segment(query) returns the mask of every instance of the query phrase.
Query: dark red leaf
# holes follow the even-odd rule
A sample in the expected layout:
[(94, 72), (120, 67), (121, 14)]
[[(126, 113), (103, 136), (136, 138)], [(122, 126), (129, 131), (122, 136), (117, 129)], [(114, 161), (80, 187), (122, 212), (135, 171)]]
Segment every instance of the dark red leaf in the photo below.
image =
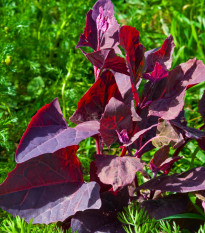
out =
[(120, 157), (112, 155), (96, 155), (96, 162), (97, 170), (98, 178), (99, 176), (101, 182), (105, 184), (111, 184), (113, 187), (113, 191), (115, 191), (119, 188), (123, 187), (129, 184), (131, 184), (135, 177), (137, 171), (143, 172), (144, 163), (139, 159), (135, 157), (130, 157), (126, 156)]
[(205, 168), (203, 167), (199, 167), (190, 170), (186, 172), (179, 174), (175, 174), (170, 176), (166, 175), (163, 175), (155, 178), (143, 184), (136, 189), (140, 189), (160, 190), (163, 192), (169, 191), (170, 192), (177, 192), (181, 193), (192, 192), (196, 191), (205, 190)]
[(122, 98), (117, 86), (114, 75), (113, 76), (112, 72), (107, 70), (108, 71), (104, 71), (100, 77), (85, 94), (81, 99), (78, 104), (78, 107), (74, 114), (70, 118), (71, 121), (77, 124), (78, 124), (85, 121), (94, 120), (100, 120), (101, 116), (104, 111), (105, 107), (111, 98), (114, 97), (120, 100), (122, 99)]
[(174, 49), (175, 45), (174, 44), (172, 35), (169, 35), (164, 42), (159, 50), (153, 49), (152, 51), (148, 51), (145, 53), (146, 61), (146, 73), (152, 72), (154, 69), (155, 65), (157, 62), (161, 65), (167, 70), (171, 68), (172, 60), (172, 56)]
[(117, 53), (121, 53), (118, 47), (117, 47), (119, 43), (119, 25), (116, 20), (114, 14), (114, 8), (112, 2), (109, 0), (98, 0), (93, 7), (92, 17), (95, 22), (96, 22), (98, 33), (98, 51), (99, 49), (110, 48), (114, 48)]
[(48, 153), (52, 153), (60, 149), (65, 147), (79, 144), (79, 142), (93, 135), (98, 134), (99, 124), (97, 121), (85, 122), (79, 125), (74, 128), (69, 128), (66, 123), (64, 119), (57, 99), (41, 108), (32, 119), (28, 126), (26, 131), (23, 136), (20, 142), (16, 152), (16, 162), (21, 163), (38, 156), (44, 154)]
[(124, 58), (117, 56), (114, 50), (115, 49), (106, 48), (108, 49), (102, 49), (98, 51), (92, 53), (88, 53), (85, 55), (92, 64), (102, 70), (103, 69), (110, 69), (117, 72), (125, 74), (129, 74), (129, 72), (127, 70), (126, 64)]
[(97, 31), (96, 22), (93, 20), (92, 15), (92, 10), (90, 10), (87, 14), (86, 21), (86, 25), (84, 30), (84, 34), (81, 34), (80, 39), (76, 47), (79, 48), (83, 46), (87, 46), (92, 48), (92, 49), (96, 51), (98, 46), (97, 37)]
[(60, 150), (52, 154), (46, 154), (32, 159), (21, 164), (17, 164), (16, 168), (11, 172), (9, 174), (7, 178), (0, 186), (0, 207), (13, 215), (18, 215), (25, 218), (28, 223), (33, 217), (33, 223), (49, 223), (59, 221), (63, 221), (70, 216), (74, 214), (78, 211), (82, 211), (88, 209), (99, 209), (101, 205), (101, 201), (99, 195), (99, 191), (100, 187), (97, 183), (93, 182), (87, 184), (83, 182), (81, 165), (76, 155), (76, 152), (79, 146), (72, 146)]
[(92, 48), (95, 52), (101, 49), (110, 48), (114, 48), (116, 53), (120, 53), (120, 51), (118, 47), (119, 41), (118, 35), (119, 33), (119, 25), (116, 20), (114, 16), (114, 9), (111, 1), (109, 0), (98, 0), (93, 7), (93, 10), (90, 10), (87, 15), (86, 22), (86, 26), (84, 30), (84, 34), (82, 34), (78, 43), (77, 48), (84, 46), (88, 46)]
[(100, 132), (103, 140), (105, 144), (109, 147), (115, 142), (118, 140), (118, 136), (117, 131), (119, 134), (122, 130), (126, 129), (128, 132), (132, 131), (132, 120), (131, 111), (129, 107), (128, 107), (122, 102), (112, 97), (107, 105), (106, 104), (105, 110), (101, 118), (100, 123)]
[(138, 81), (142, 73), (143, 69), (144, 52), (144, 48), (140, 42), (139, 32), (134, 27), (126, 26), (122, 26), (120, 29), (120, 44), (124, 50), (125, 51), (126, 59), (128, 66), (129, 72), (131, 76), (131, 80), (132, 90), (134, 96), (135, 102), (135, 106), (137, 106), (139, 99), (138, 94), (136, 88), (137, 81)]
[(90, 164), (90, 182), (93, 181), (94, 181), (100, 185), (100, 192), (104, 192), (109, 190), (113, 187), (111, 185), (103, 184), (100, 180), (97, 174), (97, 168), (95, 160), (94, 162), (93, 160)]
[(90, 210), (88, 211), (80, 212), (78, 213), (72, 218), (71, 223), (72, 233), (78, 232), (79, 233), (106, 233), (125, 233), (125, 231), (122, 226), (122, 223), (118, 221), (115, 215), (111, 215), (110, 213), (103, 213), (102, 211)]
[(150, 160), (150, 165), (152, 169), (153, 170), (154, 170), (159, 167), (160, 167), (161, 164), (168, 158), (169, 158), (169, 151), (170, 147), (165, 145), (165, 146), (162, 147), (156, 152), (155, 153), (151, 161)]
[(168, 76), (168, 71), (164, 69), (162, 65), (160, 63), (156, 62), (154, 69), (151, 74), (147, 73), (143, 74), (143, 78), (146, 79), (147, 79), (153, 82), (158, 81), (161, 79), (162, 79)]
[(163, 146), (154, 154), (153, 158), (150, 163), (150, 167), (153, 172), (158, 173), (159, 171), (163, 171), (167, 175), (170, 169), (174, 163), (175, 162), (182, 158), (182, 157), (177, 156), (173, 158), (174, 157), (169, 157), (169, 146)]
[(151, 218), (160, 219), (177, 214), (186, 213), (188, 207), (189, 201), (189, 199), (187, 195), (185, 194), (173, 194), (175, 195), (170, 195), (166, 197), (158, 199), (159, 200), (149, 200), (145, 201), (140, 205), (145, 208), (150, 217)]
[(205, 137), (205, 132), (194, 128), (189, 127), (183, 124), (181, 124), (175, 121), (171, 121), (172, 125), (173, 125), (182, 130), (187, 138), (194, 139), (198, 140), (199, 139), (203, 139), (201, 138)]
[[(188, 85), (196, 84), (205, 81), (205, 75), (204, 77), (205, 70), (205, 66), (202, 62), (195, 59), (191, 59), (185, 63), (180, 64), (180, 65), (171, 71), (169, 73), (165, 87), (160, 89), (155, 90), (159, 93), (160, 99), (153, 99), (149, 107), (149, 115), (154, 115), (162, 118), (167, 120), (171, 120), (176, 118), (182, 110), (184, 105), (184, 96)], [(159, 85), (162, 81), (164, 84), (164, 79), (159, 81)]]
[(153, 124), (155, 125), (152, 125), (148, 128), (143, 129), (141, 130), (139, 129), (132, 137), (128, 143), (124, 143), (125, 146), (130, 146), (132, 144), (143, 135), (155, 127), (157, 127), (158, 124)]
[(97, 233), (101, 232), (108, 233), (125, 233), (125, 232), (122, 227), (122, 223), (118, 221), (117, 216), (117, 212), (122, 211), (124, 206), (127, 206), (129, 202), (129, 194), (127, 188), (125, 188), (120, 191), (118, 191), (114, 196), (112, 192), (107, 192), (101, 193), (102, 207), (98, 210), (89, 210), (75, 214), (71, 221), (72, 232), (76, 232), (78, 229), (78, 233)]

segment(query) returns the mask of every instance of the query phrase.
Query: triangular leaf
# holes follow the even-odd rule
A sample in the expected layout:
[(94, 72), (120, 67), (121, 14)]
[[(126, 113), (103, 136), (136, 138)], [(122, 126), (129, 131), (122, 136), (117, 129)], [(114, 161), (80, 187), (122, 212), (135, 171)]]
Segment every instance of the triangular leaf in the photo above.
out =
[(109, 184), (113, 186), (114, 191), (129, 184), (131, 184), (134, 179), (136, 175), (136, 172), (139, 171), (143, 172), (144, 163), (141, 162), (141, 160), (135, 157), (131, 157), (127, 156), (120, 157), (112, 155), (95, 155), (96, 159), (97, 173), (100, 180), (102, 182), (105, 184)]
[(49, 223), (59, 221), (63, 221), (70, 216), (74, 214), (78, 211), (82, 211), (88, 209), (99, 209), (101, 205), (99, 194), (100, 187), (97, 183), (93, 182), (86, 184), (83, 182), (81, 165), (76, 155), (76, 152), (79, 146), (72, 146), (60, 150), (52, 154), (46, 154), (32, 159), (21, 164), (17, 164), (16, 168), (11, 172), (9, 174), (7, 178), (0, 186), (0, 207), (13, 215), (18, 215), (25, 218), (28, 223), (33, 217), (33, 223)]
[(114, 97), (120, 100), (122, 99), (121, 95), (118, 89), (114, 76), (112, 72), (107, 70), (108, 71), (104, 71), (100, 77), (85, 94), (80, 100), (78, 104), (78, 108), (70, 118), (71, 121), (77, 124), (78, 124), (85, 121), (96, 120), (100, 120), (101, 116), (104, 111), (105, 107), (111, 98)]

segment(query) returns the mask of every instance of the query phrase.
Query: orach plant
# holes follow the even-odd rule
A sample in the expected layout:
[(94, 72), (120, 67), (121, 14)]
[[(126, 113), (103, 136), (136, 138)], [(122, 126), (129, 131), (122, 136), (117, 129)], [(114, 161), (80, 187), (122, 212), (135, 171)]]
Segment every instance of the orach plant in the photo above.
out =
[[(179, 154), (183, 147), (191, 140), (196, 140), (200, 148), (205, 150), (205, 131), (188, 127), (184, 115), (184, 99), (186, 90), (199, 83), (205, 81), (205, 66), (201, 61), (194, 58), (170, 70), (172, 62), (172, 55), (174, 48), (173, 38), (170, 34), (161, 47), (146, 52), (140, 41), (139, 33), (135, 28), (128, 26), (120, 27), (115, 18), (113, 6), (110, 0), (99, 0), (87, 14), (86, 26), (77, 46), (94, 66), (95, 82), (80, 100), (77, 109), (70, 120), (78, 125), (73, 128), (69, 128), (63, 116), (57, 99), (41, 108), (32, 119), (18, 146), (15, 157), (17, 164), (15, 169), (11, 171), (6, 179), (0, 186), (0, 207), (13, 215), (18, 215), (28, 222), (32, 219), (34, 224), (39, 223), (47, 224), (58, 221), (70, 221), (73, 232), (83, 233), (92, 232), (124, 232), (122, 225), (117, 219), (117, 213), (132, 201), (139, 201), (147, 210), (149, 215), (158, 219), (175, 214), (186, 212), (189, 203), (188, 192), (205, 191), (205, 167), (194, 168), (181, 174), (167, 175), (174, 163), (182, 158)], [(97, 153), (90, 165), (90, 182), (86, 183), (83, 179), (82, 166), (76, 154), (79, 142), (89, 137), (93, 137), (96, 142)], [(117, 142), (122, 150), (121, 156), (104, 154), (102, 146), (110, 147)], [(159, 148), (148, 165), (140, 159), (146, 153), (155, 147)], [(199, 112), (205, 121), (205, 93), (199, 103)], [(141, 173), (148, 181), (139, 186), (138, 178)], [(144, 170), (145, 166), (149, 167), (153, 173), (152, 177)], [(138, 90), (142, 79), (144, 84), (142, 94)], [(94, 52), (87, 53), (84, 46), (90, 47)], [(176, 151), (169, 157), (170, 146)], [(203, 197), (199, 204), (204, 207)], [(164, 192), (175, 193), (170, 195)]]

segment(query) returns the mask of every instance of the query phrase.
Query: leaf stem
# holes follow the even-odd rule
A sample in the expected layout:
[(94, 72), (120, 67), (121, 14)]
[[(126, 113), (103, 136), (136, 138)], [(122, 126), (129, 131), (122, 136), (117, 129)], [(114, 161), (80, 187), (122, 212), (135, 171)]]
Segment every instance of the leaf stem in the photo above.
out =
[(97, 135), (93, 138), (95, 139), (96, 147), (97, 154), (101, 155), (100, 142), (99, 135)]
[(120, 156), (121, 157), (122, 157), (126, 154), (127, 148), (128, 147), (123, 146), (122, 149)]

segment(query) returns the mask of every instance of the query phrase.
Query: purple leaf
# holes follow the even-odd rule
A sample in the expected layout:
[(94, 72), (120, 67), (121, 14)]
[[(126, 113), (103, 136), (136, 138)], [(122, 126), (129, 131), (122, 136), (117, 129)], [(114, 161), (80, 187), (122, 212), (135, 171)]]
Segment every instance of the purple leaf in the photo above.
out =
[(93, 182), (87, 184), (83, 182), (81, 165), (76, 155), (76, 152), (79, 146), (72, 146), (60, 150), (52, 154), (46, 154), (17, 165), (15, 169), (11, 172), (9, 174), (7, 178), (0, 186), (0, 207), (13, 215), (18, 215), (25, 218), (28, 223), (33, 217), (33, 223), (49, 223), (59, 221), (63, 221), (70, 216), (75, 214), (78, 211), (82, 211), (88, 209), (99, 209), (101, 205), (101, 201), (99, 195), (99, 186), (97, 183)]
[(172, 124), (178, 128), (182, 130), (187, 138), (199, 140), (197, 139), (203, 139), (204, 136), (205, 138), (205, 132), (201, 131), (202, 130), (195, 129), (179, 123), (174, 121), (171, 121)]
[(162, 47), (157, 51), (154, 49), (145, 53), (146, 61), (146, 73), (152, 72), (154, 69), (155, 65), (157, 62), (167, 70), (171, 68), (172, 60), (172, 56), (174, 49), (175, 45), (174, 44), (172, 35), (169, 35), (166, 39), (162, 45)]
[(131, 111), (129, 107), (128, 107), (122, 102), (112, 97), (107, 105), (106, 104), (105, 110), (101, 118), (100, 123), (100, 131), (102, 138), (104, 142), (108, 147), (112, 145), (113, 143), (117, 141), (118, 137), (118, 133), (125, 129), (129, 132), (128, 133), (132, 131), (132, 122)]
[(129, 142), (124, 144), (124, 146), (128, 146), (132, 144), (143, 135), (153, 128), (156, 127), (157, 127), (158, 124), (153, 124), (155, 125), (152, 125), (148, 128), (140, 130), (133, 135)]
[(79, 233), (106, 233), (125, 233), (125, 231), (122, 226), (122, 223), (118, 221), (115, 215), (108, 213), (103, 213), (102, 211), (90, 210), (88, 211), (80, 212), (78, 213), (72, 218), (71, 223), (72, 233), (78, 232)]
[(32, 119), (28, 126), (26, 131), (22, 137), (16, 152), (16, 162), (21, 163), (38, 156), (44, 154), (48, 153), (52, 153), (60, 149), (65, 147), (79, 144), (79, 142), (93, 135), (98, 134), (99, 124), (97, 121), (85, 122), (79, 125), (74, 128), (69, 128), (66, 123), (64, 119), (57, 99), (41, 108)]
[(86, 21), (86, 25), (84, 30), (84, 34), (81, 34), (80, 39), (76, 47), (77, 48), (81, 48), (79, 47), (86, 46), (91, 47), (92, 49), (96, 51), (98, 46), (97, 39), (97, 29), (96, 24), (92, 17), (92, 10), (90, 10), (87, 14)]
[(110, 69), (117, 72), (125, 74), (129, 74), (127, 70), (126, 64), (124, 58), (117, 56), (114, 50), (115, 49), (106, 48), (108, 49), (102, 49), (98, 51), (92, 53), (88, 53), (85, 55), (92, 64), (98, 68), (102, 70), (103, 69)]
[(151, 218), (160, 219), (177, 214), (184, 213), (185, 213), (188, 207), (189, 201), (189, 199), (187, 195), (183, 194), (173, 194), (175, 195), (170, 195), (166, 197), (158, 199), (159, 200), (149, 200), (145, 201), (140, 205), (145, 208), (150, 217)]
[(104, 71), (100, 77), (85, 94), (81, 99), (78, 104), (78, 108), (70, 118), (71, 121), (77, 124), (78, 124), (85, 121), (94, 120), (100, 120), (101, 116), (104, 111), (105, 107), (111, 98), (114, 97), (120, 100), (122, 99), (121, 95), (118, 89), (114, 76), (111, 71), (106, 70), (108, 71)]
[(150, 165), (157, 168), (160, 167), (161, 163), (162, 165), (164, 161), (168, 158), (169, 158), (169, 155), (170, 147), (165, 145), (166, 146), (161, 147), (158, 151), (156, 151), (150, 163)]
[(103, 184), (100, 180), (97, 174), (97, 168), (96, 163), (95, 161), (91, 161), (90, 166), (90, 182), (93, 181), (94, 181), (100, 185), (100, 192), (104, 192), (109, 190), (113, 187), (111, 185)]
[[(184, 105), (184, 100), (185, 92), (188, 86), (196, 84), (200, 82), (205, 81), (205, 76), (203, 75), (205, 71), (205, 66), (202, 62), (195, 59), (191, 59), (185, 63), (181, 64), (170, 72), (167, 78), (167, 82), (165, 88), (157, 89), (160, 96), (160, 98), (155, 100), (150, 104), (149, 111), (149, 115), (154, 115), (162, 118), (167, 120), (171, 120), (176, 118), (182, 110)], [(159, 81), (165, 81), (163, 79)]]
[(112, 155), (96, 155), (96, 162), (97, 170), (98, 178), (99, 176), (101, 182), (105, 184), (109, 184), (113, 186), (113, 190), (115, 191), (119, 188), (123, 187), (129, 184), (131, 184), (135, 177), (137, 171), (143, 172), (144, 163), (142, 163), (140, 159), (134, 157), (130, 157), (126, 156), (120, 157)]
[(97, 35), (98, 41), (98, 48), (102, 49), (107, 48), (115, 48), (116, 53), (120, 53), (120, 51), (118, 47), (117, 47), (119, 43), (119, 36), (118, 38), (119, 30), (119, 25), (116, 20), (114, 14), (114, 8), (112, 2), (109, 0), (98, 0), (93, 7), (92, 17), (95, 22), (96, 22), (97, 26), (98, 36)]
[(158, 81), (168, 76), (168, 71), (166, 71), (160, 63), (156, 62), (154, 69), (151, 74), (147, 73), (143, 74), (143, 78), (146, 79), (147, 79), (153, 82)]
[(136, 189), (140, 189), (160, 190), (163, 192), (169, 191), (170, 192), (176, 192), (181, 193), (192, 192), (196, 191), (205, 190), (205, 168), (203, 167), (199, 167), (190, 170), (186, 172), (179, 174), (175, 174), (170, 176), (166, 175), (163, 175), (155, 178), (143, 184)]
[(86, 22), (86, 26), (84, 30), (84, 34), (82, 34), (78, 43), (77, 48), (79, 48), (83, 46), (87, 46), (91, 47), (94, 51), (97, 51), (101, 49), (110, 48), (114, 48), (117, 53), (121, 53), (118, 47), (119, 41), (118, 37), (119, 31), (119, 25), (116, 20), (114, 16), (114, 9), (111, 1), (109, 0), (100, 0), (96, 2), (97, 3), (93, 6), (93, 10), (90, 10), (87, 15)]
[(79, 212), (75, 214), (71, 221), (72, 232), (76, 232), (78, 229), (78, 233), (91, 233), (89, 232), (96, 233), (102, 232), (107, 233), (125, 233), (124, 229), (123, 231), (122, 223), (117, 220), (117, 212), (122, 211), (124, 206), (127, 206), (129, 202), (129, 194), (127, 188), (125, 188), (120, 191), (118, 191), (114, 196), (112, 192), (107, 192), (101, 193), (102, 207), (98, 210), (87, 210), (83, 212)]
[(156, 147), (162, 147), (162, 146), (171, 144), (173, 148), (177, 148), (178, 147), (182, 144), (184, 143), (184, 139), (181, 133), (176, 130), (168, 121), (161, 119), (159, 120), (159, 124), (157, 127), (157, 136), (152, 140), (152, 144)]

